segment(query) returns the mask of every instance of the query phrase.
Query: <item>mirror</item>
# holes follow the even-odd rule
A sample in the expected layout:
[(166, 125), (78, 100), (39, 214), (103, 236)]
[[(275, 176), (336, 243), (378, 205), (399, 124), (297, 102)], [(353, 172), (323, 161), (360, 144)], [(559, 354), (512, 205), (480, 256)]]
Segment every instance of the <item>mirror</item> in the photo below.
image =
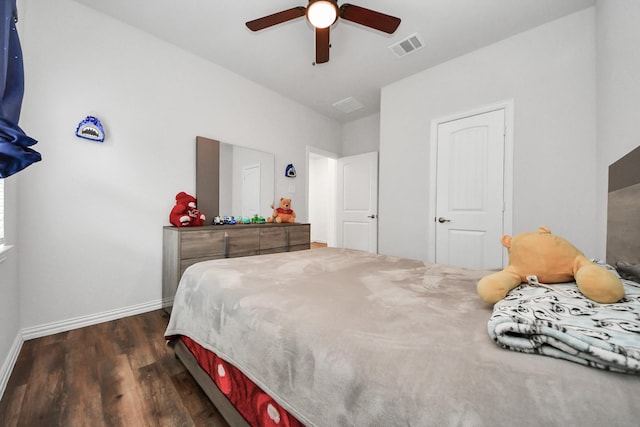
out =
[(274, 201), (274, 167), (275, 163), (274, 154), (226, 143), (202, 137), (196, 137), (196, 196), (198, 200), (198, 209), (204, 213), (207, 219), (207, 224), (211, 224), (214, 217), (220, 215), (232, 215), (236, 217), (252, 217), (257, 214), (266, 218), (272, 214), (271, 205)]
[(257, 214), (266, 218), (272, 214), (271, 204), (274, 200), (274, 154), (225, 143), (220, 143), (220, 150), (219, 192), (220, 214), (247, 217), (252, 217)]

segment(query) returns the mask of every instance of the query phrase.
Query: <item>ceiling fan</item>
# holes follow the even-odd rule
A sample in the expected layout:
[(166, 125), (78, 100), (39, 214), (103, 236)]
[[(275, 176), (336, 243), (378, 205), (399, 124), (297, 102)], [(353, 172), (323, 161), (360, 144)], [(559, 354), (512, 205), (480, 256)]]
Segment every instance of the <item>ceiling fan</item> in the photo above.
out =
[(325, 63), (329, 61), (330, 38), (329, 34), (330, 28), (339, 18), (390, 34), (394, 33), (401, 21), (399, 18), (354, 5), (346, 3), (339, 7), (336, 0), (310, 0), (307, 8), (299, 6), (246, 22), (246, 26), (253, 31), (257, 31), (304, 16), (315, 29), (315, 43), (316, 57), (315, 64)]

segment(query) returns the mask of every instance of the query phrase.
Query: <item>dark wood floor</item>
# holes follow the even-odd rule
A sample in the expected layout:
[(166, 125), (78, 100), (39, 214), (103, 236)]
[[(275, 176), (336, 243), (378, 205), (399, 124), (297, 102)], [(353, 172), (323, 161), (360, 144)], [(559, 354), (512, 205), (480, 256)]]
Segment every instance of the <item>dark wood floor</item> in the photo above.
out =
[(151, 312), (28, 341), (23, 346), (0, 404), (0, 426), (52, 426), (72, 427), (77, 426), (204, 426), (229, 427), (167, 345), (163, 337), (169, 316), (162, 310)]

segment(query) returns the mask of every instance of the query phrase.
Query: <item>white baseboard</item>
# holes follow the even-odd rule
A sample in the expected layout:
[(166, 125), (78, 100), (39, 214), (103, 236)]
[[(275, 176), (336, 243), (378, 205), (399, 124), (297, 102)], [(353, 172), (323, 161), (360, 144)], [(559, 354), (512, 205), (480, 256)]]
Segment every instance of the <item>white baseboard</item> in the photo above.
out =
[(20, 333), (18, 333), (11, 347), (8, 355), (5, 361), (0, 370), (0, 398), (1, 400), (5, 391), (10, 377), (16, 362), (24, 341)]
[(80, 328), (143, 313), (163, 308), (165, 304), (164, 299), (112, 310), (51, 323), (22, 329), (22, 339), (26, 341), (32, 339)]

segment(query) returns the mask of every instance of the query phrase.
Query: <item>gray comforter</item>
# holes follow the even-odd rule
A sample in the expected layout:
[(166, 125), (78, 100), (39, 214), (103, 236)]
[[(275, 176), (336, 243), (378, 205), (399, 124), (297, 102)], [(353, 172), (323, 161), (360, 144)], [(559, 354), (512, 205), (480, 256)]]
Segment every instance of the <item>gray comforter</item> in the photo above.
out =
[(504, 350), (493, 343), (486, 330), (492, 311), (475, 293), (475, 283), (487, 273), (356, 251), (329, 248), (297, 252), (203, 262), (188, 268), (180, 282), (166, 336), (187, 335), (236, 366), (307, 426), (386, 426), (637, 425), (640, 420), (640, 377), (603, 371), (562, 360)]

